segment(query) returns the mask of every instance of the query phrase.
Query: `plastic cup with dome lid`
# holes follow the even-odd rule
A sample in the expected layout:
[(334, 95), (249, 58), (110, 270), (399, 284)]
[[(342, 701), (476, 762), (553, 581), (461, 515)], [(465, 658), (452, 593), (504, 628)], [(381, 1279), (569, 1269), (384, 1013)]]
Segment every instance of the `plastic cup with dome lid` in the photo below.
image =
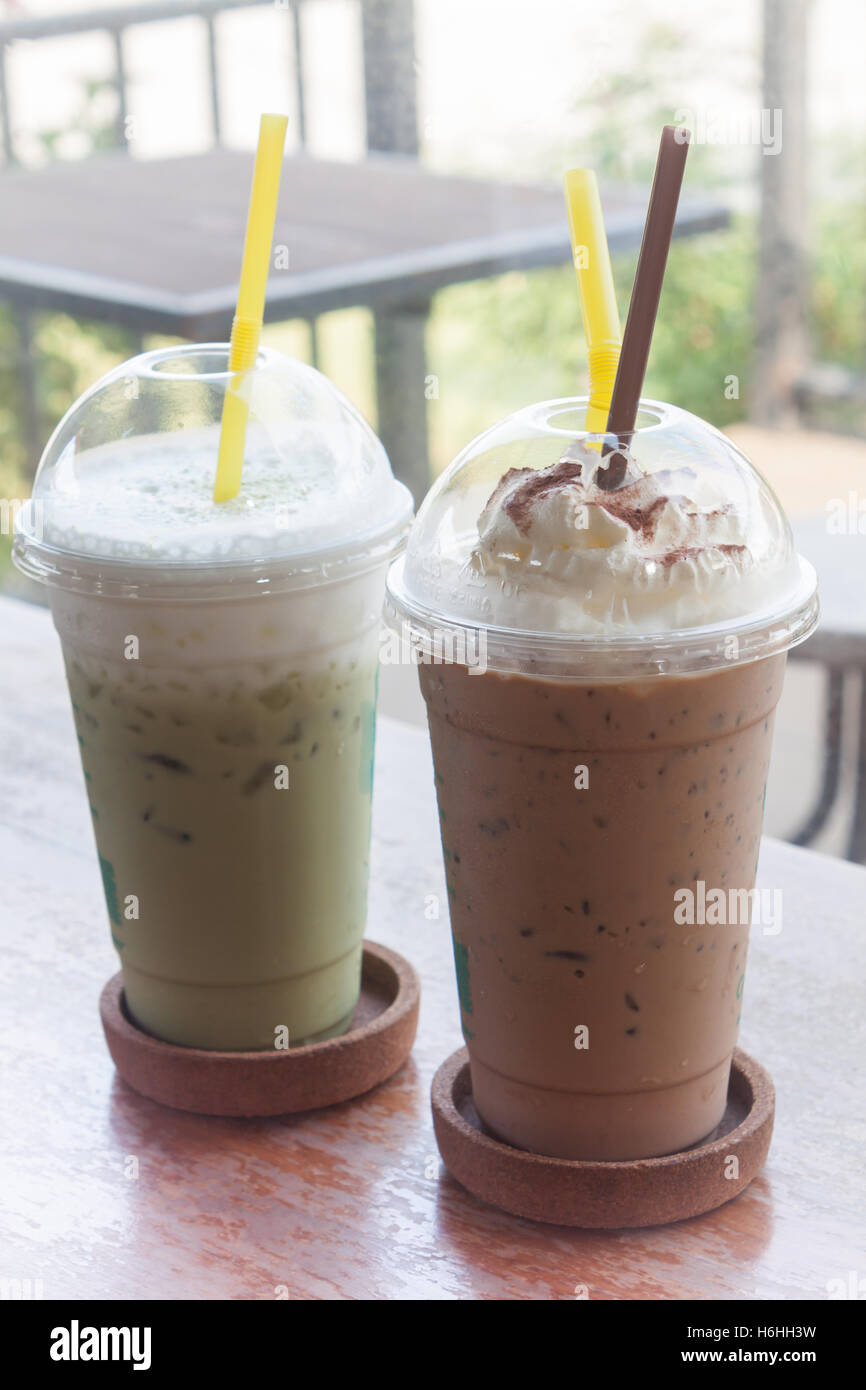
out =
[[(774, 719), (788, 650), (815, 629), (818, 610), (814, 570), (795, 553), (790, 526), (770, 487), (739, 450), (713, 426), (675, 405), (639, 398), (689, 139), (686, 132), (665, 128), (621, 350), (605, 272), (603, 239), (591, 179), (574, 180), (583, 193), (571, 202), (573, 243), (595, 246), (583, 299), (587, 321), (597, 300), (609, 306), (588, 328), (591, 395), (528, 404), (469, 442), (432, 488), (387, 579), (386, 614), (417, 660), (431, 738), (460, 1010), (476, 1109), (489, 1132), (511, 1146), (562, 1159), (628, 1161), (679, 1152), (710, 1135), (724, 1114), (744, 991), (747, 943), (756, 905), (755, 882)], [(600, 397), (611, 386), (606, 428), (599, 430)], [(593, 344), (600, 336), (605, 360), (593, 365)]]
[[(65, 660), (112, 935), (122, 962), (126, 1003), (133, 1020), (165, 1041), (225, 1051), (273, 1048), (277, 1028), (292, 1046), (345, 1030), (358, 997), (366, 902), (380, 613), (386, 568), (404, 540), (413, 507), (408, 490), (394, 479), (384, 449), (357, 409), (318, 371), (264, 347), (239, 381), (224, 343), (151, 351), (114, 369), (72, 406), (46, 446), (30, 499), (18, 516), (13, 554), (22, 571), (45, 583)], [(243, 477), (236, 497), (216, 502), (214, 487), (226, 393), (240, 391), (245, 415)]]

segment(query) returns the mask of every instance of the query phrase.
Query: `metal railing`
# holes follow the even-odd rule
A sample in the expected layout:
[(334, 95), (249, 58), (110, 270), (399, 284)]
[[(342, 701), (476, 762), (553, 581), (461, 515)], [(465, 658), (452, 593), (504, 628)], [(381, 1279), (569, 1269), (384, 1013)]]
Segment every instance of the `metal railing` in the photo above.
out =
[[(0, 21), (0, 134), (3, 164), (16, 164), (16, 139), (7, 66), (8, 51), (16, 44), (77, 34), (105, 32), (111, 37), (114, 53), (113, 83), (118, 97), (113, 141), (118, 149), (128, 149), (128, 78), (124, 38), (130, 27), (189, 18), (201, 20), (205, 35), (212, 139), (215, 146), (221, 142), (222, 124), (217, 17), (224, 12), (267, 5), (286, 15), (291, 25), (296, 132), (300, 149), (306, 148), (307, 134), (302, 8), (315, 0), (157, 0), (121, 8), (100, 8), (72, 14)], [(417, 120), (413, 87), (404, 79), (411, 66), (412, 10), (411, 0), (358, 0), (362, 19), (367, 148), (417, 154)]]
[(128, 149), (128, 79), (125, 49), (125, 36), (128, 29), (145, 24), (190, 18), (201, 19), (206, 39), (212, 140), (217, 146), (221, 139), (221, 114), (218, 47), (215, 19), (221, 12), (264, 5), (291, 13), (294, 45), (294, 78), (298, 139), (303, 148), (306, 139), (302, 37), (299, 11), (305, 0), (155, 0), (151, 3), (119, 8), (101, 8), (68, 15), (55, 15), (0, 22), (0, 133), (2, 137), (4, 162), (8, 165), (16, 163), (15, 137), (7, 70), (7, 51), (15, 43), (87, 33), (105, 32), (111, 37), (114, 51), (114, 85), (117, 95), (117, 110), (115, 122), (115, 144), (118, 149)]

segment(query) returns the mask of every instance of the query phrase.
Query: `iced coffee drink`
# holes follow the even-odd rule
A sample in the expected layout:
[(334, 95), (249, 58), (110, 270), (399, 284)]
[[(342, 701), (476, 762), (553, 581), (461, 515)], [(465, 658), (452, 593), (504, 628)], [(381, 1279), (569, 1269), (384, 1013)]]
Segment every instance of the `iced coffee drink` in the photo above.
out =
[(112, 937), (122, 963), (126, 1005), (135, 1023), (160, 1038), (185, 1045), (229, 1051), (294, 1046), (344, 1031), (357, 1002), (366, 907), (379, 622), (385, 568), (411, 514), (408, 492), (394, 480), (380, 443), (352, 408), (317, 372), (266, 352), (249, 385), (251, 416), (241, 495), (217, 507), (212, 496), (226, 349), (214, 347), (149, 354), (118, 369), (66, 417), (46, 452), (33, 495), (42, 508), (17, 540), (20, 562), (48, 582), (54, 621), (61, 638)]
[[(815, 620), (814, 576), (793, 553), (788, 525), (768, 487), (723, 437), (681, 410), (645, 403), (620, 485), (607, 487), (603, 442), (575, 433), (580, 403), (556, 402), (520, 413), (475, 442), (444, 476), (419, 514), (406, 556), (394, 564), (388, 584), (391, 621), (408, 624), (430, 658), (419, 667), (432, 740), (462, 1024), (470, 1055), (474, 1104), (492, 1133), (514, 1145), (557, 1157), (615, 1160), (671, 1153), (705, 1138), (721, 1120), (743, 999), (747, 946), (773, 721), (789, 645), (807, 635)], [(709, 893), (734, 910), (701, 914)], [(460, 659), (461, 645), (486, 654), (481, 664)]]

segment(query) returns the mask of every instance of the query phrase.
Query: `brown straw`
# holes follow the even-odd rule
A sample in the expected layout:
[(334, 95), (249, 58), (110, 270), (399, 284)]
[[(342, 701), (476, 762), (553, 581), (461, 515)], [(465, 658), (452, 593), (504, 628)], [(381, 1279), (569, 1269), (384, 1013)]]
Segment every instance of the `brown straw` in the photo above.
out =
[[(614, 434), (625, 444), (634, 429), (661, 292), (691, 134), (687, 129), (665, 125), (662, 134), (650, 198), (607, 423), (607, 433)], [(623, 455), (614, 451), (609, 456), (606, 468), (600, 469), (597, 475), (598, 485), (608, 489), (618, 486), (625, 474), (627, 461)]]

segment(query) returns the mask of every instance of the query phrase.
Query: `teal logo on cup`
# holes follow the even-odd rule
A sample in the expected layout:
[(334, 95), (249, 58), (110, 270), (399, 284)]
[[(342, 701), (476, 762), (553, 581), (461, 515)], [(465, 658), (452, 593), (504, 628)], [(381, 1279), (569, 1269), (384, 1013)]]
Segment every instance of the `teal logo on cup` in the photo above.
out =
[(468, 948), (453, 937), (453, 944), (458, 991), (460, 1005), (463, 1012), (471, 1015), (473, 1011), (470, 983)]
[[(99, 863), (107, 909), (111, 923), (115, 926), (121, 926), (121, 918), (114, 867), (111, 862), (99, 855)], [(123, 949), (124, 944), (112, 930), (112, 938), (117, 950)]]

